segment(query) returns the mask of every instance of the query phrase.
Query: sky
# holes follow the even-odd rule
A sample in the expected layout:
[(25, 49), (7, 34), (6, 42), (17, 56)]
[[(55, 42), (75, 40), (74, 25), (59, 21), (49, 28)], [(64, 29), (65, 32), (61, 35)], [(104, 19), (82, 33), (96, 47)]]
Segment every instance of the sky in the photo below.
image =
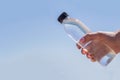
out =
[(120, 2), (119, 0), (98, 0), (100, 1), (94, 0), (61, 0), (57, 1), (53, 0), (1, 0), (0, 3), (0, 80), (120, 80), (120, 75), (119, 77), (120, 71), (120, 55), (118, 54), (110, 64), (106, 67), (101, 66), (98, 62), (93, 63), (86, 58), (86, 57), (81, 54), (80, 50), (77, 49), (75, 44), (66, 34), (64, 30), (62, 25), (57, 21), (57, 17), (64, 11), (66, 12), (72, 17), (79, 19), (90, 28), (92, 32), (101, 31), (115, 31), (119, 30), (120, 22), (120, 4), (119, 6)]

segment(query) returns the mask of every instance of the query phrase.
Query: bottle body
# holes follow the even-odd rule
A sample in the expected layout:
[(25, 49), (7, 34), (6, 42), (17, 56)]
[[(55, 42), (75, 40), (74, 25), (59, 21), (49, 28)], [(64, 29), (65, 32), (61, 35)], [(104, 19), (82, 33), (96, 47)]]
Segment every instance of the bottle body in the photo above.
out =
[[(90, 29), (86, 28), (88, 27), (84, 25), (81, 21), (77, 19), (71, 18), (68, 16), (66, 16), (61, 22), (64, 26), (65, 31), (70, 38), (76, 43), (80, 45), (82, 48), (86, 48), (91, 42), (86, 43), (88, 44), (83, 45), (79, 43), (78, 43), (81, 38), (86, 34), (91, 32)], [(98, 46), (98, 43), (95, 43), (94, 46), (94, 51), (97, 52), (96, 54), (100, 53), (98, 54), (105, 53), (106, 55), (96, 57), (96, 59), (101, 65), (105, 66), (109, 64), (115, 56), (115, 52), (108, 46), (106, 44), (102, 44)], [(105, 48), (103, 49), (101, 51), (101, 48)]]
[(68, 17), (67, 18), (63, 20), (62, 24), (64, 24), (64, 29), (68, 35), (68, 36), (72, 38), (72, 40), (76, 42), (77, 43), (82, 37), (84, 35), (87, 33), (90, 33), (91, 32), (82, 22), (77, 19), (72, 18)]

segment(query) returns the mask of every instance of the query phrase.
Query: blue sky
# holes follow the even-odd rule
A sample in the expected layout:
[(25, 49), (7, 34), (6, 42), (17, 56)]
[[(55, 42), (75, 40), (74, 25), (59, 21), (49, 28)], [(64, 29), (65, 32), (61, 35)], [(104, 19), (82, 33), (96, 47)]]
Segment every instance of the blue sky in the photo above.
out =
[(93, 63), (88, 60), (85, 56), (81, 55), (80, 51), (77, 49), (75, 44), (66, 34), (63, 29), (63, 25), (59, 24), (57, 21), (57, 17), (64, 11), (65, 11), (72, 17), (80, 19), (83, 22), (93, 31), (114, 31), (119, 30), (120, 22), (120, 9), (119, 11), (120, 4), (119, 6), (120, 1), (118, 0), (98, 0), (100, 1), (92, 0), (72, 0), (68, 1), (62, 0), (57, 1), (53, 0), (1, 0), (0, 3), (0, 58), (0, 80), (119, 80), (120, 78), (119, 73), (120, 75), (120, 55), (117, 55), (113, 61), (106, 67), (102, 67), (99, 63)]

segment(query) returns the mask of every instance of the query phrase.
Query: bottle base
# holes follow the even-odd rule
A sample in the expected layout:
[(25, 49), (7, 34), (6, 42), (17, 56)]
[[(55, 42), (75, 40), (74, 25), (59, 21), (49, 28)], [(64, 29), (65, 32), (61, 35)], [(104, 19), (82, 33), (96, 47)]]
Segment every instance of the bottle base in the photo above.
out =
[(106, 66), (112, 61), (115, 56), (115, 54), (113, 53), (108, 53), (108, 54), (101, 58), (99, 62), (101, 65)]

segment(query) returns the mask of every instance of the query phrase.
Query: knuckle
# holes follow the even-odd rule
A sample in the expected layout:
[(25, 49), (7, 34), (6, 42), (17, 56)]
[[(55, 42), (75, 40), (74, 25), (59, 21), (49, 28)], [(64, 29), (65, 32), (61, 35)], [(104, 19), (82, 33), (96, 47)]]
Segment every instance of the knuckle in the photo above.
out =
[(103, 35), (104, 34), (100, 31), (98, 31), (97, 34), (97, 36), (102, 37)]

